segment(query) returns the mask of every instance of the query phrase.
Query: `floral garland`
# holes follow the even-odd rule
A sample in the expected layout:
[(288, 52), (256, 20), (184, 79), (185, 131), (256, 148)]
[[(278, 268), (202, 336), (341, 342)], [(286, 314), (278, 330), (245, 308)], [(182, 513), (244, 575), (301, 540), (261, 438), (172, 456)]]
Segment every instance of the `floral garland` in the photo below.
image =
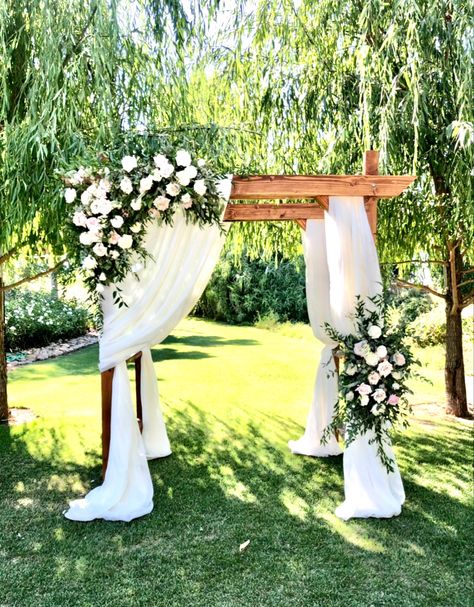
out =
[[(174, 214), (181, 208), (187, 220), (201, 225), (210, 224), (220, 225), (223, 205), (218, 185), (223, 176), (212, 169), (203, 158), (195, 158), (188, 150), (167, 148), (166, 153), (151, 154), (144, 146), (132, 155), (102, 154), (100, 166), (81, 167), (62, 176), (65, 185), (64, 196), (66, 202), (73, 207), (67, 227), (72, 256), (81, 267), (86, 288), (92, 301), (99, 302), (107, 285), (120, 283), (130, 271), (137, 273), (144, 267), (137, 259), (146, 259), (147, 253), (142, 247), (147, 225), (154, 220), (160, 223), (172, 224)], [(115, 286), (113, 293), (114, 300), (119, 306), (126, 305), (121, 296), (119, 287)]]
[(393, 462), (384, 449), (389, 429), (396, 424), (407, 425), (407, 415), (410, 409), (406, 395), (411, 392), (407, 385), (407, 380), (414, 375), (413, 365), (418, 364), (404, 340), (406, 336), (401, 327), (389, 326), (387, 309), (382, 296), (376, 296), (370, 300), (374, 305), (369, 307), (358, 296), (354, 318), (356, 329), (356, 335), (344, 335), (325, 323), (325, 331), (337, 344), (337, 355), (344, 357), (344, 367), (339, 376), (339, 398), (331, 424), (324, 430), (323, 443), (337, 429), (345, 426), (345, 441), (347, 446), (358, 436), (370, 430), (374, 432), (375, 437), (372, 442), (376, 442), (380, 459), (388, 471), (394, 471)]

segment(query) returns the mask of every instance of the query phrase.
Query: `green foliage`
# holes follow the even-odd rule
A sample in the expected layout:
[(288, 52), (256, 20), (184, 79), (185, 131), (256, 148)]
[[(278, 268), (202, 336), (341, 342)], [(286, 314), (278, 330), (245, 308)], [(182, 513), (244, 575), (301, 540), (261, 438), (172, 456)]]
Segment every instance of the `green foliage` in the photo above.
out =
[[(422, 347), (432, 346), (444, 343), (446, 338), (446, 316), (443, 304), (434, 308), (428, 312), (417, 317), (409, 326), (410, 336), (416, 344)], [(474, 320), (472, 316), (467, 318), (462, 318), (462, 330), (465, 341), (465, 349), (472, 349), (474, 340)]]
[(388, 293), (388, 305), (396, 310), (401, 322), (405, 325), (412, 323), (417, 317), (430, 311), (434, 305), (429, 295), (424, 291), (413, 289), (397, 289)]
[(281, 262), (277, 265), (260, 259), (250, 259), (245, 253), (238, 260), (229, 252), (218, 264), (208, 285), (194, 311), (195, 315), (235, 324), (252, 324), (262, 317), (272, 318), (276, 321), (290, 321), (308, 322), (306, 305), (304, 260), (300, 257), (294, 261)]
[(90, 324), (88, 311), (83, 307), (73, 302), (62, 301), (52, 297), (49, 293), (15, 290), (8, 295), (5, 308), (6, 318), (6, 347), (10, 352), (28, 348), (45, 346), (54, 341), (76, 337), (86, 333)]

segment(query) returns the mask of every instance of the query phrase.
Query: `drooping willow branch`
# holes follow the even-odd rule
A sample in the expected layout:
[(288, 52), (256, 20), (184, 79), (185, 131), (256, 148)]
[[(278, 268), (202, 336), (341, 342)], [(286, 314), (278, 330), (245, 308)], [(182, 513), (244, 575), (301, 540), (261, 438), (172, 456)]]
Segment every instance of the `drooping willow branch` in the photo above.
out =
[(21, 285), (32, 281), (45, 276), (55, 271), (61, 267), (68, 259), (64, 258), (54, 266), (46, 270), (34, 275), (26, 277), (14, 283), (0, 287), (0, 291), (4, 292), (12, 290), (20, 286)]

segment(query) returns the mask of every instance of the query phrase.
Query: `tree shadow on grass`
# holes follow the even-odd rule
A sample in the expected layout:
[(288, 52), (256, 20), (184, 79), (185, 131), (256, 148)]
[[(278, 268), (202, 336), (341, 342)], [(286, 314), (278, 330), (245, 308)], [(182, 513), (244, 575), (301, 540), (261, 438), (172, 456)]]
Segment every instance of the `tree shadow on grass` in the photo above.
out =
[[(85, 466), (66, 460), (64, 450), (71, 437), (71, 428), (46, 428), (38, 420), (36, 428), (20, 430), (0, 427), (2, 550), (7, 559), (21, 559), (24, 578), (18, 603), (18, 578), (7, 579), (2, 588), (7, 605), (119, 605), (188, 605), (191, 595), (193, 607), (292, 605), (318, 607), (346, 607), (348, 595), (341, 590), (350, 586), (351, 605), (376, 605), (461, 605), (456, 589), (460, 584), (459, 551), (467, 540), (465, 524), (470, 512), (466, 505), (446, 494), (424, 486), (409, 474), (405, 484), (409, 499), (401, 517), (392, 520), (338, 521), (332, 512), (343, 497), (342, 458), (304, 458), (289, 454), (282, 437), (291, 438), (295, 429), (292, 420), (257, 413), (251, 422), (219, 417), (188, 402), (174, 407), (168, 426), (174, 453), (168, 458), (149, 462), (155, 489), (154, 512), (129, 524), (95, 521), (87, 524), (73, 523), (61, 518), (68, 501), (92, 486), (91, 479), (99, 480), (98, 452), (88, 453)], [(416, 452), (419, 471), (449, 457), (456, 442), (454, 432), (446, 441), (416, 436), (411, 444), (404, 436), (401, 441), (401, 461), (410, 467), (407, 457)], [(436, 584), (427, 584), (432, 562), (450, 593), (449, 602)], [(32, 448), (32, 442), (49, 444), (41, 455)], [(250, 546), (240, 554), (239, 545), (249, 538)], [(462, 441), (462, 453), (469, 446)]]
[(184, 360), (186, 359), (193, 360), (212, 358), (213, 356), (204, 351), (195, 350), (181, 351), (176, 349), (170, 348), (158, 347), (160, 348), (155, 348), (151, 351), (152, 357), (153, 362), (161, 362), (167, 360)]
[(213, 335), (202, 335), (180, 336), (170, 335), (161, 343), (168, 344), (180, 344), (188, 346), (201, 347), (209, 348), (210, 347), (233, 346), (253, 346), (260, 345), (260, 341), (253, 339), (229, 339)]

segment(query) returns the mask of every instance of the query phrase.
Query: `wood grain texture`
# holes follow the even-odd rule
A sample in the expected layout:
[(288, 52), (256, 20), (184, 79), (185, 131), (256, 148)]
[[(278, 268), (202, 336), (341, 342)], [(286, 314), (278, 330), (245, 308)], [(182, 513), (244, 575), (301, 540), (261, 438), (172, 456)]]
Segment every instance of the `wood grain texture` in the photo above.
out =
[(367, 175), (357, 176), (335, 175), (314, 176), (292, 175), (261, 175), (259, 176), (234, 176), (232, 182), (231, 200), (278, 199), (290, 199), (313, 198), (321, 196), (367, 196), (383, 198), (398, 196), (415, 180), (415, 176), (393, 176)]
[[(365, 196), (364, 199), (365, 207), (370, 227), (375, 241), (377, 232), (377, 198), (372, 196)], [(379, 169), (379, 152), (375, 150), (365, 151), (363, 158), (363, 173), (366, 175), (378, 175)]]
[(286, 220), (290, 221), (312, 219), (324, 219), (324, 209), (313, 203), (305, 204), (228, 204), (224, 216), (224, 221), (277, 221)]
[(101, 373), (101, 384), (102, 406), (102, 478), (105, 478), (105, 473), (107, 468), (110, 446), (111, 424), (112, 398), (112, 387), (114, 372), (114, 368)]

